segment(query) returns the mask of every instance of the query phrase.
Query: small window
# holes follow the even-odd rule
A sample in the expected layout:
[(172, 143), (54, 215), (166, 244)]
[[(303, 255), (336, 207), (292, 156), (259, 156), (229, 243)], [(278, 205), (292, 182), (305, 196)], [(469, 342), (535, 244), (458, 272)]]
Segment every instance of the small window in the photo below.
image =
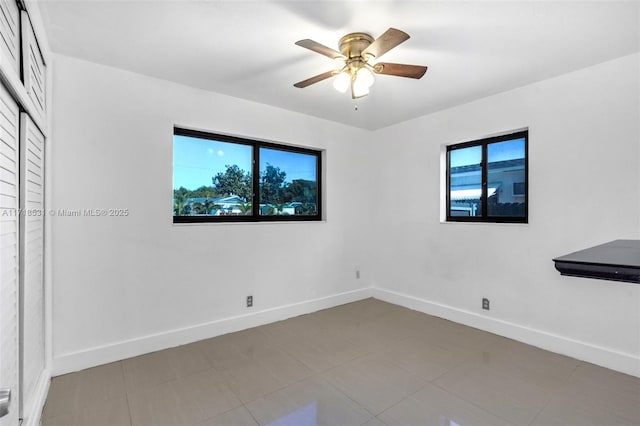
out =
[(173, 211), (174, 223), (213, 222), (321, 220), (320, 175), (321, 151), (292, 147), (228, 136), (175, 128), (174, 132)]
[(513, 195), (516, 196), (524, 196), (525, 194), (525, 186), (524, 182), (514, 182), (513, 185)]
[(528, 131), (515, 133), (461, 144), (447, 146), (447, 221), (508, 222), (527, 223), (528, 215), (527, 190), (528, 186), (527, 155)]

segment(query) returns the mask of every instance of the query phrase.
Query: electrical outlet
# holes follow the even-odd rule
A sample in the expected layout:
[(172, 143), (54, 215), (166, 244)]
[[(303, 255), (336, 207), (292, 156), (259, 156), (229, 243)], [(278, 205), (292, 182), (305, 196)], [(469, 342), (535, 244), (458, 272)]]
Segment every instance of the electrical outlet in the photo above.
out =
[(251, 295), (246, 297), (246, 303), (247, 307), (252, 307), (253, 305), (253, 296)]
[(483, 298), (482, 301), (482, 309), (486, 310), (490, 310), (490, 303), (489, 299), (485, 298)]
[(361, 271), (357, 270), (355, 272), (356, 279), (360, 279), (360, 272)]

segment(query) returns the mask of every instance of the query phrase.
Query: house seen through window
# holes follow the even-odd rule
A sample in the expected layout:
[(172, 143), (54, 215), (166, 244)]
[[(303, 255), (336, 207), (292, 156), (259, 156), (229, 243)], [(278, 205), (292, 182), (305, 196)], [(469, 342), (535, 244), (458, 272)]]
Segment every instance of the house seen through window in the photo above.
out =
[(448, 146), (447, 151), (447, 221), (519, 222), (526, 223), (528, 219), (527, 186), (527, 154), (528, 130), (516, 133)]
[(287, 146), (228, 136), (175, 128), (174, 133), (173, 212), (174, 222), (276, 221), (281, 220), (321, 220), (320, 177), (321, 151)]

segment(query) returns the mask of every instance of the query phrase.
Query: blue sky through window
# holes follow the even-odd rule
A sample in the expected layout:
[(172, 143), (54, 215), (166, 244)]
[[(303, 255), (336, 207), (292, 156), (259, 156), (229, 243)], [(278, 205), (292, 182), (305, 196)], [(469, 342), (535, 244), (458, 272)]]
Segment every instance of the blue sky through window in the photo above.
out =
[(174, 190), (183, 187), (189, 190), (194, 190), (202, 186), (211, 186), (213, 177), (217, 174), (226, 170), (226, 165), (236, 165), (249, 174), (251, 170), (251, 163), (252, 147), (248, 145), (222, 142), (179, 135), (174, 135), (174, 179), (173, 184)]
[(525, 142), (524, 138), (520, 138), (507, 141), (489, 144), (487, 148), (488, 160), (489, 163), (519, 159), (525, 159)]
[(267, 163), (286, 172), (286, 183), (296, 179), (303, 179), (312, 181), (316, 181), (316, 156), (305, 154), (265, 148), (260, 148), (260, 172), (265, 171)]
[[(212, 177), (225, 171), (227, 165), (236, 165), (247, 173), (251, 173), (252, 147), (248, 145), (217, 141), (174, 134), (173, 157), (174, 164), (173, 189), (184, 187), (189, 190), (194, 190), (202, 186), (212, 186)], [(286, 172), (286, 181), (290, 182), (295, 179), (316, 180), (316, 157), (311, 155), (261, 148), (261, 171), (263, 171), (268, 163)]]
[[(525, 158), (525, 138), (519, 138), (502, 142), (492, 143), (488, 145), (488, 162), (494, 162)], [(456, 167), (468, 165), (480, 164), (482, 156), (482, 150), (481, 146), (474, 146), (474, 147), (458, 149), (450, 151), (450, 155), (451, 167)]]
[(463, 148), (450, 151), (450, 159), (451, 167), (455, 167), (480, 164), (482, 159), (482, 146), (473, 146), (475, 147)]

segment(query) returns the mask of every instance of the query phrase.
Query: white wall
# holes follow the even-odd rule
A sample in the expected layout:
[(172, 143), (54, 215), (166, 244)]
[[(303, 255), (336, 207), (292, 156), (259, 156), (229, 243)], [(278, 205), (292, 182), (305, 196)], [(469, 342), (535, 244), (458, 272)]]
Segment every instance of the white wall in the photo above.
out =
[[(53, 209), (129, 208), (129, 217), (56, 217), (52, 219), (53, 337), (54, 374), (83, 368), (291, 315), (364, 297), (366, 292), (352, 291), (367, 287), (365, 275), (355, 280), (355, 268), (367, 259), (368, 210), (360, 208), (370, 200), (366, 179), (353, 179), (353, 165), (362, 164), (365, 143), (360, 130), (259, 104), (194, 89), (60, 55), (54, 55), (54, 104), (52, 193)], [(312, 223), (172, 225), (172, 138), (174, 125), (326, 149), (326, 222)], [(269, 311), (255, 318), (234, 317), (299, 303), (284, 310)], [(244, 307), (246, 295), (254, 295), (254, 309)]]
[[(638, 55), (626, 57), (373, 132), (364, 131), (225, 96), (213, 94), (60, 55), (54, 55), (54, 113), (52, 167), (52, 209), (130, 208), (128, 218), (56, 217), (52, 219), (53, 373), (61, 373), (372, 295), (640, 376), (640, 285), (563, 277), (554, 268), (551, 258), (617, 238), (640, 238), (640, 167)], [(174, 226), (171, 222), (172, 125), (183, 126), (327, 149), (327, 222), (317, 223)], [(526, 225), (440, 224), (441, 146), (525, 127), (530, 130), (530, 223)], [(244, 307), (244, 297), (253, 293), (256, 305), (251, 312)], [(480, 310), (481, 297), (491, 299), (491, 312)], [(355, 267), (362, 269), (362, 280), (355, 280)]]
[[(375, 223), (381, 239), (373, 273), (379, 297), (496, 332), (640, 376), (640, 285), (560, 276), (550, 259), (617, 238), (640, 239), (638, 221), (640, 210), (639, 55), (632, 55), (420, 118), (378, 131), (378, 189), (385, 199), (397, 200), (397, 209), (380, 209)], [(451, 144), (524, 127), (529, 127), (529, 225), (440, 223), (441, 171), (441, 145)], [(491, 299), (490, 312), (480, 310), (482, 296)]]

